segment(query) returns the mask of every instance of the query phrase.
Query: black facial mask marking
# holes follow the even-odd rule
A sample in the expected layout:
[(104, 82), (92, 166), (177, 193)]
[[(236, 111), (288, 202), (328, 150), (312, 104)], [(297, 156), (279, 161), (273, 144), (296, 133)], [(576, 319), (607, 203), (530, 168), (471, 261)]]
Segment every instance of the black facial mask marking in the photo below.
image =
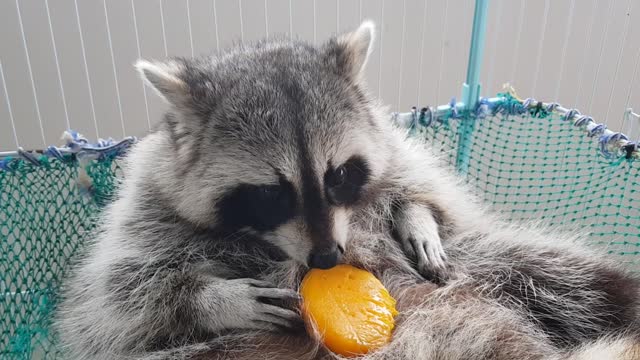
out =
[(360, 198), (362, 186), (367, 182), (370, 175), (370, 170), (365, 160), (359, 156), (353, 156), (343, 164), (334, 169), (331, 165), (324, 176), (325, 190), (327, 198), (334, 205), (340, 206), (353, 204)]
[(292, 184), (281, 177), (279, 184), (275, 185), (263, 185), (241, 184), (229, 191), (217, 205), (221, 226), (226, 230), (236, 230), (247, 227), (260, 232), (272, 231), (295, 216), (296, 195)]

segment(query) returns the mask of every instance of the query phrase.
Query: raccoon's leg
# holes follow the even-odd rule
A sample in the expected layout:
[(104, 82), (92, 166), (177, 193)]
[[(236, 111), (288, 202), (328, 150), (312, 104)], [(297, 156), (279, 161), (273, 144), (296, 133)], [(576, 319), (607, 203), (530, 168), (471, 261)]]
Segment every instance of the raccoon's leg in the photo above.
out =
[(396, 236), (398, 237), (406, 254), (411, 258), (415, 260), (419, 272), (429, 280), (440, 282), (447, 280), (450, 275), (450, 269), (447, 263), (447, 257), (442, 245), (442, 236), (444, 228), (442, 212), (429, 205), (415, 202), (408, 202), (398, 207), (395, 213), (394, 220), (394, 228)]
[(212, 339), (229, 330), (266, 330), (281, 331), (285, 328), (301, 328), (300, 314), (288, 308), (288, 303), (297, 302), (300, 297), (294, 290), (275, 288), (269, 283), (252, 279), (224, 279), (194, 270), (177, 269), (173, 266), (144, 263), (133, 259), (129, 262), (123, 260), (106, 270), (106, 283), (98, 284), (95, 277), (87, 276), (69, 284), (72, 288), (63, 305), (61, 320), (62, 339), (77, 355), (70, 358), (109, 358), (108, 354), (116, 354), (118, 358), (148, 354), (149, 351), (165, 349), (184, 344)]

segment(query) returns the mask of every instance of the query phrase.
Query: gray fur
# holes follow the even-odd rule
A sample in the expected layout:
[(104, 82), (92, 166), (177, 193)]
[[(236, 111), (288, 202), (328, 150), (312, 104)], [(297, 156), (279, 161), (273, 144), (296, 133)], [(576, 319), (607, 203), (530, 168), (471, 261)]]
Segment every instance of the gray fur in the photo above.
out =
[[(355, 32), (337, 38), (318, 48), (300, 42), (272, 41), (232, 49), (209, 59), (174, 59), (159, 63), (140, 62), (138, 68), (145, 78), (172, 107), (157, 129), (136, 145), (127, 158), (124, 182), (114, 203), (105, 212), (101, 229), (66, 286), (56, 325), (70, 359), (180, 359), (184, 358), (309, 359), (334, 357), (301, 331), (296, 301), (298, 284), (312, 254), (345, 249), (342, 260), (376, 273), (396, 298), (401, 312), (391, 345), (364, 358), (371, 359), (544, 359), (581, 358), (610, 346), (620, 353), (637, 349), (638, 281), (605, 260), (591, 254), (570, 238), (529, 227), (506, 226), (484, 209), (425, 145), (406, 140), (406, 134), (392, 126), (383, 108), (370, 97), (360, 76), (373, 39), (372, 24), (366, 23)], [(238, 185), (280, 185), (283, 178), (293, 185), (295, 211), (271, 230), (257, 230), (249, 225), (230, 232), (220, 228), (227, 220), (220, 206)], [(354, 204), (330, 206), (324, 178), (330, 168), (344, 163), (356, 155), (366, 160), (368, 177)], [(438, 287), (424, 277), (444, 283)], [(283, 328), (293, 328), (298, 333), (286, 333)]]

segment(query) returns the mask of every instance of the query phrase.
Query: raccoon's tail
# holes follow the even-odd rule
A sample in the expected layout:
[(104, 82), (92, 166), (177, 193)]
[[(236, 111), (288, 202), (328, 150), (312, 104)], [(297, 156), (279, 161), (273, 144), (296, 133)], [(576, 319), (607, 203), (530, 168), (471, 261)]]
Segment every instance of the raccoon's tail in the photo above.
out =
[[(640, 279), (616, 264), (586, 249), (584, 245), (563, 237), (517, 229), (495, 229), (489, 234), (468, 234), (455, 240), (449, 245), (448, 254), (473, 288), (482, 296), (487, 296), (520, 313), (534, 323), (547, 334), (555, 345), (561, 348), (570, 349), (587, 343), (602, 344), (596, 341), (604, 337), (640, 336)], [(613, 344), (622, 344), (621, 339)]]

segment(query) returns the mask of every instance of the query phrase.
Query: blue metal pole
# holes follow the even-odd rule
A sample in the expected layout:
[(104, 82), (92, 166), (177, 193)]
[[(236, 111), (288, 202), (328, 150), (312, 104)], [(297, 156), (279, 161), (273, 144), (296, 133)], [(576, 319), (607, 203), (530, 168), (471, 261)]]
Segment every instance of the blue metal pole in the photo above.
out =
[(462, 96), (462, 102), (464, 105), (465, 115), (460, 124), (457, 156), (456, 161), (456, 167), (460, 173), (466, 175), (468, 171), (471, 148), (471, 144), (473, 139), (474, 121), (473, 117), (469, 115), (475, 108), (479, 99), (481, 86), (479, 81), (483, 55), (486, 33), (486, 27), (488, 12), (488, 4), (489, 0), (476, 0), (475, 4), (474, 17), (472, 29), (470, 50), (466, 81), (463, 85)]

